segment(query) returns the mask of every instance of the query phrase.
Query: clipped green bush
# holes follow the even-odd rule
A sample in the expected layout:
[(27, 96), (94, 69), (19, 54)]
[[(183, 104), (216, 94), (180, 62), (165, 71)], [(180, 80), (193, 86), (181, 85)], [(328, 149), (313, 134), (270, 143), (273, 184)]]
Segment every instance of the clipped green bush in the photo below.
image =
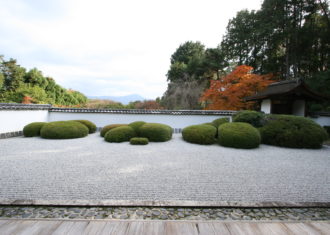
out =
[(92, 122), (88, 120), (73, 120), (79, 122), (84, 125), (89, 129), (89, 133), (94, 133), (96, 132), (96, 128), (97, 128), (95, 124)]
[(104, 137), (107, 132), (112, 129), (118, 127), (123, 126), (127, 126), (127, 124), (112, 124), (105, 126), (101, 129), (100, 133), (101, 137)]
[(130, 139), (130, 144), (135, 145), (146, 145), (150, 142), (149, 141), (147, 138), (141, 137), (135, 137)]
[(206, 145), (215, 143), (215, 137), (217, 132), (217, 128), (213, 127), (215, 126), (202, 124), (200, 125), (193, 125), (186, 127), (182, 130), (182, 136), (185, 141), (198, 144)]
[(25, 137), (29, 137), (40, 136), (40, 131), (42, 127), (42, 126), (46, 124), (46, 122), (34, 122), (29, 124), (25, 126), (24, 126), (23, 130), (23, 134)]
[(212, 121), (212, 125), (217, 128), (222, 124), (227, 123), (229, 122), (229, 118), (219, 118), (217, 119), (216, 119)]
[(247, 149), (256, 148), (260, 145), (261, 139), (259, 131), (251, 125), (247, 123), (239, 122), (233, 122), (231, 123), (226, 123), (222, 125), (219, 126), (218, 131), (218, 141), (220, 145), (227, 147), (240, 148)]
[(261, 134), (262, 139), (262, 143), (270, 145), (293, 148), (321, 148), (323, 143), (328, 137), (326, 131), (319, 125), (313, 121), (307, 118), (289, 115), (267, 115), (267, 120), (264, 126), (259, 129)]
[(204, 123), (200, 125), (207, 125), (214, 126), (212, 122), (208, 123)]
[(87, 136), (89, 132), (89, 129), (84, 125), (79, 122), (73, 121), (58, 121), (54, 122), (46, 123), (41, 129), (40, 134), (42, 138), (51, 139), (64, 139), (79, 138)]
[(259, 127), (263, 126), (263, 122), (264, 114), (260, 112), (249, 110), (245, 110), (237, 113), (233, 116), (233, 122), (243, 122), (248, 123), (255, 127)]
[(110, 142), (120, 143), (121, 142), (129, 141), (131, 138), (136, 137), (136, 134), (132, 127), (125, 125), (127, 126), (120, 126), (112, 129), (107, 132), (106, 133), (104, 139), (105, 137), (105, 141)]
[(134, 122), (133, 122), (129, 124), (128, 125), (133, 128), (137, 135), (139, 135), (139, 131), (140, 127), (144, 125), (145, 124), (147, 123), (143, 121), (136, 121)]
[(162, 142), (170, 140), (172, 137), (172, 128), (169, 126), (164, 124), (154, 123), (147, 123), (140, 127), (139, 132), (141, 133), (139, 133), (141, 137), (145, 137), (149, 139), (149, 141), (154, 142)]

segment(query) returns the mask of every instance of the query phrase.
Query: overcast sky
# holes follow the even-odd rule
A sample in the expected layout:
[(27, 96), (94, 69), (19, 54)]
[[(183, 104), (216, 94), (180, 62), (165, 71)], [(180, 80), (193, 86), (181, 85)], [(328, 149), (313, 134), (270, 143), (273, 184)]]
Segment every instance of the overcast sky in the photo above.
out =
[(103, 95), (118, 96), (132, 94), (139, 94), (146, 98), (154, 98), (162, 96), (167, 87), (166, 74), (169, 67), (171, 54), (185, 41), (199, 41), (207, 47), (215, 47), (220, 43), (222, 36), (225, 32), (228, 20), (234, 17), (237, 11), (244, 9), (259, 9), (261, 4), (262, 0), (231, 0), (227, 1), (219, 0), (0, 0), (0, 54), (4, 55), (5, 59), (16, 58), (19, 64), (29, 69), (35, 67), (42, 71), (44, 75), (53, 77), (61, 86), (80, 91), (89, 96), (99, 96)]

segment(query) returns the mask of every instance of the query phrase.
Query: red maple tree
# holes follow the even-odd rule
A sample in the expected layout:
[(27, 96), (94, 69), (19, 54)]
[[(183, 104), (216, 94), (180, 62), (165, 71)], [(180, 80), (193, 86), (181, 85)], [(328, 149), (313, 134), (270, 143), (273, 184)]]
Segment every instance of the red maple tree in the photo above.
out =
[(244, 102), (244, 97), (250, 96), (263, 89), (273, 82), (272, 80), (273, 76), (272, 74), (262, 75), (254, 74), (252, 73), (253, 67), (245, 65), (241, 65), (236, 67), (231, 73), (225, 76), (219, 80), (210, 80), (210, 87), (201, 95), (200, 101), (204, 102), (206, 105), (205, 109), (212, 110), (234, 110), (249, 109), (253, 109), (255, 102)]
[(31, 104), (33, 100), (34, 99), (28, 96), (24, 96), (22, 100), (22, 104)]

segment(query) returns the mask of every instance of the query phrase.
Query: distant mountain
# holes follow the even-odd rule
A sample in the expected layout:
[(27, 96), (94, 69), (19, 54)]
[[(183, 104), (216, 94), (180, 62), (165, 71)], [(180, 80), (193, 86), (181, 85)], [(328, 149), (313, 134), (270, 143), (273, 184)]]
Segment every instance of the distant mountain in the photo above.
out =
[(111, 100), (117, 102), (119, 102), (125, 105), (126, 105), (130, 102), (137, 101), (141, 101), (145, 100), (145, 98), (137, 94), (130, 94), (132, 95), (122, 96), (88, 96), (89, 99), (100, 99)]

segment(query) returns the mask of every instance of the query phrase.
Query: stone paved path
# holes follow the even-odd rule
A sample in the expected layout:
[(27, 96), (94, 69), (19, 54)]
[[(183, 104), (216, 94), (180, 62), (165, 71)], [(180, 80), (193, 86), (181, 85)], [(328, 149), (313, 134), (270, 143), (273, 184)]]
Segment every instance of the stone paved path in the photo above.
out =
[(163, 207), (58, 207), (6, 206), (0, 206), (0, 218), (5, 219), (46, 219), (50, 218), (65, 219), (116, 219), (161, 220), (243, 220), (250, 221), (254, 220), (271, 221), (278, 220), (285, 221), (318, 220), (330, 220), (330, 208), (185, 208)]
[(147, 201), (151, 204), (158, 201), (166, 202), (175, 201), (179, 203), (186, 201), (199, 203), (203, 202), (216, 204), (222, 202), (247, 203), (273, 202), (286, 203), (297, 203), (330, 202), (330, 147), (325, 147), (319, 150), (306, 150), (282, 148), (263, 145), (258, 149), (252, 150), (241, 150), (221, 147), (217, 145), (203, 146), (186, 143), (181, 139), (180, 135), (175, 135), (172, 140), (165, 143), (151, 143), (145, 146), (132, 146), (127, 143), (115, 144), (107, 143), (96, 133), (85, 138), (68, 140), (47, 140), (39, 138), (26, 138), (20, 137), (0, 140), (0, 202), (20, 200), (29, 200), (28, 203), (32, 203), (36, 200), (64, 201), (73, 200), (93, 200), (97, 201), (108, 200), (119, 201), (139, 205), (139, 202)]

